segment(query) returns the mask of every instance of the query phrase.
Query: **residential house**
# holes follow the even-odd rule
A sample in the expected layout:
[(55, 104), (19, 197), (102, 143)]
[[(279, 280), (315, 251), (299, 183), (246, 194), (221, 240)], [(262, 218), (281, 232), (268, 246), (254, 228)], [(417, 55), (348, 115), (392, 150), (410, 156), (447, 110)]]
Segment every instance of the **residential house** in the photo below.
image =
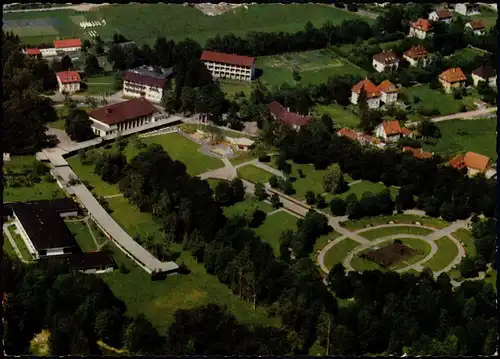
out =
[(493, 67), (486, 65), (487, 66), (482, 66), (472, 71), (471, 78), (472, 76), (474, 86), (478, 86), (479, 82), (482, 81), (486, 82), (489, 86), (494, 87), (498, 86), (497, 85), (497, 76), (496, 72), (493, 68)]
[(71, 54), (79, 53), (81, 50), (82, 43), (80, 39), (66, 39), (62, 40), (55, 40), (53, 41), (54, 47), (59, 56), (66, 55), (73, 55)]
[(467, 16), (477, 15), (480, 14), (480, 8), (479, 4), (475, 3), (457, 3), (459, 4), (454, 4), (454, 11), (462, 15)]
[(403, 149), (404, 152), (411, 152), (414, 158), (421, 159), (423, 159), (432, 158), (433, 154), (434, 153), (422, 151), (422, 148), (415, 148), (408, 146), (404, 146)]
[(33, 56), (36, 57), (41, 56), (41, 52), (40, 49), (36, 48), (27, 48), (23, 50), (23, 54), (24, 53), (29, 56)]
[(248, 81), (252, 81), (255, 76), (255, 67), (256, 59), (252, 57), (208, 51), (202, 51), (201, 58), (200, 58), (211, 72), (213, 77), (218, 78), (224, 78)]
[(429, 19), (430, 21), (439, 22), (450, 24), (452, 20), (452, 13), (449, 9), (441, 8), (443, 9), (438, 9), (434, 11), (429, 14)]
[(96, 135), (103, 137), (115, 133), (131, 129), (150, 123), (155, 122), (160, 112), (153, 104), (143, 97), (114, 104), (99, 108), (89, 112), (89, 118), (92, 122), (91, 128)]
[(160, 103), (163, 96), (163, 89), (168, 79), (173, 76), (173, 68), (165, 69), (149, 66), (143, 66), (138, 68), (125, 71), (123, 74), (123, 95), (136, 98), (144, 97), (148, 100), (155, 103)]
[(396, 142), (401, 138), (402, 134), (402, 129), (399, 123), (399, 121), (395, 120), (387, 121), (389, 120), (383, 120), (375, 129), (375, 136), (382, 139), (386, 142)]
[(433, 28), (432, 24), (427, 20), (422, 18), (420, 18), (415, 22), (411, 22), (410, 26), (409, 37), (415, 37), (419, 39), (424, 39), (432, 34)]
[(465, 27), (471, 30), (474, 34), (474, 35), (481, 36), (485, 34), (485, 26), (482, 22), (478, 21), (471, 21), (467, 23), (466, 23)]
[(404, 52), (403, 57), (405, 60), (409, 62), (410, 66), (415, 66), (419, 65), (426, 66), (430, 61), (429, 54), (426, 49), (421, 45), (417, 45), (419, 46), (412, 46), (411, 48)]
[(289, 108), (286, 108), (278, 102), (274, 101), (266, 106), (274, 119), (279, 121), (283, 124), (297, 130), (302, 126), (307, 125), (312, 119), (310, 115), (305, 116), (289, 111)]
[(56, 76), (59, 87), (59, 93), (74, 93), (80, 91), (80, 87), (81, 79), (79, 73), (75, 71), (65, 71), (56, 73)]
[(494, 176), (496, 172), (491, 165), (491, 160), (489, 157), (473, 152), (468, 152), (464, 155), (458, 155), (448, 162), (453, 167), (458, 169), (467, 168), (467, 175), (471, 177), (479, 173), (483, 173), (488, 179)]
[(439, 80), (442, 85), (447, 93), (451, 93), (453, 89), (463, 88), (465, 87), (466, 77), (462, 70), (459, 68), (450, 68), (443, 72), (439, 76)]
[(356, 131), (352, 129), (348, 128), (343, 128), (337, 131), (337, 135), (342, 137), (346, 137), (352, 140), (358, 140), (358, 135)]
[(389, 50), (390, 51), (384, 51), (373, 56), (372, 61), (372, 65), (374, 69), (378, 72), (393, 71), (398, 69), (399, 63), (399, 59), (393, 51)]
[(398, 93), (398, 91), (396, 87), (388, 80), (384, 80), (383, 82), (378, 85), (381, 95), (381, 102), (388, 104), (393, 103), (397, 101)]
[(359, 95), (360, 95), (363, 88), (365, 92), (368, 108), (372, 109), (376, 109), (380, 107), (380, 103), (381, 93), (379, 88), (369, 80), (366, 78), (352, 87), (351, 92), (352, 90), (350, 102), (354, 104), (358, 104)]

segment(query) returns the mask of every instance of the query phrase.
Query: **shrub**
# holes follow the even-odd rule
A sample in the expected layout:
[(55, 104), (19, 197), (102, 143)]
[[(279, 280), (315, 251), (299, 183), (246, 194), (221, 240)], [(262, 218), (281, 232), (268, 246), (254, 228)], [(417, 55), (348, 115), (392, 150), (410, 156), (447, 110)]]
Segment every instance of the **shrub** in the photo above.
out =
[(120, 273), (125, 274), (131, 273), (130, 272), (130, 271), (123, 262), (119, 266)]

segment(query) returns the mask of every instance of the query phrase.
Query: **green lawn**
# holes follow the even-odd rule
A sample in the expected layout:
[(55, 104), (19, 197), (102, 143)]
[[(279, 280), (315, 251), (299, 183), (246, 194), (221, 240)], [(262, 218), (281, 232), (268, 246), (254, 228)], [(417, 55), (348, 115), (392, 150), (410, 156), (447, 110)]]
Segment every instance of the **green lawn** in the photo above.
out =
[(495, 117), (491, 119), (455, 120), (445, 121), (437, 124), (441, 131), (442, 136), (435, 145), (430, 145), (424, 144), (424, 150), (447, 155), (452, 155), (458, 153), (470, 151), (476, 152), (488, 156), (494, 160), (497, 158), (496, 147), (496, 131), (497, 121)]
[(97, 83), (95, 84), (91, 83), (87, 83), (88, 88), (79, 95), (83, 95), (96, 96), (101, 96), (103, 95), (108, 96), (118, 92), (114, 90), (113, 84), (105, 84)]
[(26, 174), (30, 173), (33, 169), (37, 161), (34, 155), (26, 155), (24, 156), (11, 156), (9, 161), (4, 161), (3, 166), (3, 171), (5, 175), (12, 174)]
[(334, 231), (331, 232), (325, 235), (320, 236), (316, 241), (313, 247), (313, 251), (310, 255), (311, 259), (316, 262), (317, 256), (317, 252), (324, 248), (328, 243), (328, 240), (332, 241), (337, 238), (341, 236), (342, 235)]
[(352, 268), (359, 272), (370, 270), (377, 270), (384, 271), (385, 269), (376, 263), (372, 261), (367, 259), (361, 258), (359, 254), (352, 258), (351, 263)]
[(276, 256), (279, 257), (280, 249), (280, 236), (282, 232), (289, 229), (292, 230), (296, 230), (297, 226), (297, 222), (298, 218), (284, 211), (280, 211), (276, 213), (267, 217), (263, 224), (255, 230), (256, 234), (260, 236), (262, 240), (270, 245), (274, 250)]
[(402, 234), (409, 234), (426, 236), (434, 232), (431, 230), (426, 228), (418, 227), (399, 226), (397, 227), (387, 227), (374, 229), (365, 231), (358, 234), (370, 240), (375, 240), (375, 239), (393, 235)]
[(4, 242), (3, 245), (3, 253), (9, 257), (9, 258), (13, 259), (17, 258), (17, 255), (9, 240), (8, 239), (4, 233), (3, 235)]
[(238, 152), (236, 157), (233, 157), (229, 159), (231, 163), (234, 166), (256, 159), (256, 156), (252, 154), (253, 153), (246, 151), (248, 152)]
[(38, 200), (47, 200), (59, 198), (64, 198), (65, 195), (61, 188), (58, 186), (56, 182), (49, 182), (45, 181), (42, 176), (42, 182), (33, 184), (33, 187), (20, 187), (16, 188), (10, 187), (5, 187), (3, 193), (3, 202), (22, 202)]
[(224, 208), (224, 213), (226, 217), (230, 218), (234, 217), (238, 215), (243, 215), (249, 212), (253, 213), (257, 208), (266, 213), (268, 213), (275, 209), (269, 204), (265, 202), (259, 201), (255, 198), (248, 198), (243, 201), (237, 203), (231, 206)]
[(270, 172), (264, 170), (253, 165), (246, 165), (239, 168), (238, 167), (237, 172), (240, 177), (251, 182), (256, 183), (267, 183), (272, 175)]
[[(368, 181), (363, 180), (360, 182), (352, 184), (354, 185), (349, 186), (349, 190), (343, 193), (334, 196), (345, 200), (353, 192), (360, 200), (365, 192), (370, 192), (374, 195), (380, 193), (387, 188), (383, 183), (376, 183)], [(398, 191), (397, 187), (392, 186), (390, 189), (391, 197), (394, 199), (397, 195)]]
[(453, 233), (452, 232), (452, 236), (459, 240), (464, 246), (466, 253), (467, 254), (473, 257), (476, 255), (476, 248), (474, 242), (474, 237), (473, 237), (471, 232), (463, 228), (460, 228), (460, 229)]
[(99, 196), (106, 196), (119, 194), (120, 192), (117, 185), (110, 184), (102, 180), (99, 176), (94, 173), (94, 165), (89, 165), (91, 166), (81, 164), (79, 156), (76, 155), (66, 159), (72, 169), (77, 175), (81, 181), (85, 181), (89, 183), (93, 188), (88, 188), (93, 192)]
[(107, 20), (107, 25), (97, 30), (104, 40), (110, 39), (115, 31), (139, 43), (148, 42), (151, 46), (158, 36), (165, 36), (177, 42), (189, 37), (198, 42), (203, 46), (206, 40), (218, 34), (222, 36), (230, 33), (244, 37), (249, 31), (272, 32), (295, 32), (303, 29), (306, 22), (310, 21), (315, 25), (321, 26), (325, 21), (329, 20), (334, 24), (338, 24), (347, 19), (362, 19), (370, 24), (374, 20), (352, 13), (344, 11), (328, 6), (305, 4), (289, 4), (282, 6), (278, 4), (256, 5), (234, 9), (218, 16), (207, 16), (196, 8), (169, 4), (125, 4), (101, 7), (95, 10), (95, 14)]
[(205, 181), (207, 181), (209, 185), (212, 190), (213, 191), (214, 191), (216, 186), (222, 181), (224, 180), (216, 179), (208, 179)]
[[(256, 68), (262, 71), (262, 75), (258, 79), (265, 84), (271, 86), (281, 86), (284, 82), (291, 86), (299, 84), (307, 85), (324, 83), (326, 79), (332, 76), (349, 74), (362, 76), (366, 75), (366, 71), (331, 51), (326, 49), (301, 52), (288, 53), (270, 56), (258, 57), (256, 64)], [(300, 76), (300, 80), (296, 81), (293, 76), (294, 71), (298, 72)]]
[(321, 117), (321, 115), (326, 114), (330, 115), (333, 120), (334, 125), (341, 127), (345, 127), (356, 128), (359, 124), (360, 120), (359, 117), (349, 110), (348, 107), (344, 107), (338, 104), (322, 105), (317, 104), (313, 108), (313, 112), (317, 117)]
[(390, 268), (393, 270), (403, 268), (409, 265), (416, 263), (426, 257), (431, 251), (431, 245), (426, 241), (414, 238), (404, 238), (400, 239), (403, 244), (420, 252), (405, 261), (399, 263)]
[(9, 231), (21, 254), (24, 259), (30, 261), (34, 259), (28, 250), (28, 249), (23, 239), (20, 234), (15, 231), (17, 230), (15, 226), (9, 226)]
[(83, 252), (87, 252), (92, 251), (97, 249), (96, 245), (87, 226), (83, 220), (78, 222), (65, 222), (68, 228), (71, 232)]
[(458, 249), (454, 243), (447, 237), (443, 237), (435, 241), (436, 245), (438, 246), (438, 250), (434, 257), (433, 257), (422, 265), (429, 268), (434, 272), (439, 271), (446, 267), (456, 257), (458, 253)]
[(325, 266), (330, 269), (334, 267), (338, 263), (342, 263), (346, 255), (360, 245), (359, 243), (353, 240), (348, 238), (344, 238), (344, 239), (334, 246), (325, 254), (324, 261)]
[(241, 92), (245, 93), (245, 97), (249, 99), (250, 95), (252, 91), (252, 86), (251, 82), (246, 81), (242, 81), (230, 79), (219, 79), (220, 88), (227, 96), (231, 98), (235, 98), (235, 95)]
[(408, 223), (415, 224), (417, 221), (423, 225), (431, 227), (438, 229), (442, 229), (448, 226), (450, 224), (442, 220), (429, 217), (425, 217), (413, 215), (399, 214), (398, 215), (388, 216), (381, 216), (364, 218), (357, 220), (349, 220), (341, 223), (341, 225), (349, 230), (354, 231), (365, 228), (367, 224), (374, 226), (381, 224), (389, 224), (389, 222), (408, 224)]

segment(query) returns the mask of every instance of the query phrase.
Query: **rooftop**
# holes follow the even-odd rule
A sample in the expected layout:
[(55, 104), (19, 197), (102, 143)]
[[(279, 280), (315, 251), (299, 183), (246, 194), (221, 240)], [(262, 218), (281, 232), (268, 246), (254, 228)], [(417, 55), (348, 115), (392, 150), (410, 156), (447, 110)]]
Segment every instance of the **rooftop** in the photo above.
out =
[(36, 48), (26, 48), (25, 51), (27, 55), (40, 55), (41, 53), (40, 49)]
[(67, 83), (80, 82), (81, 80), (79, 73), (75, 71), (62, 71), (64, 72), (60, 72), (56, 73), (57, 78), (64, 84)]
[(480, 30), (485, 28), (485, 26), (482, 22), (478, 21), (471, 21), (468, 23), (472, 28), (474, 30)]
[(426, 32), (430, 31), (433, 29), (432, 25), (428, 20), (421, 18), (419, 18), (416, 22), (412, 22), (411, 25), (414, 29), (420, 30)]
[(173, 75), (173, 68), (164, 69), (147, 66), (143, 66), (138, 68), (124, 71), (123, 75), (123, 79), (131, 82), (159, 88), (163, 88), (165, 83), (166, 79)]
[(450, 83), (454, 83), (460, 81), (466, 81), (466, 77), (462, 70), (459, 68), (450, 68), (440, 74), (439, 77), (440, 78), (445, 81)]
[(383, 64), (392, 64), (398, 62), (399, 60), (396, 54), (392, 51), (381, 51), (383, 52), (377, 54), (373, 56), (373, 59)]
[(452, 14), (450, 10), (448, 9), (443, 8), (435, 11), (439, 19), (445, 19), (452, 18)]
[(387, 136), (401, 134), (402, 130), (400, 126), (399, 121), (395, 120), (385, 120), (379, 125), (383, 126), (384, 130)]
[(476, 75), (484, 79), (486, 79), (492, 77), (496, 77), (496, 72), (494, 68), (488, 65), (486, 65), (478, 68), (473, 71), (472, 70), (472, 74)]
[(393, 93), (398, 91), (396, 87), (388, 80), (384, 80), (383, 82), (378, 85), (378, 87), (381, 92), (388, 93)]
[(365, 78), (365, 79), (361, 81), (352, 87), (352, 92), (353, 92), (360, 94), (362, 89), (363, 87), (365, 91), (368, 98), (375, 97), (379, 97), (380, 95), (380, 91), (378, 87), (372, 82), (369, 80)]
[(469, 168), (476, 169), (481, 171), (485, 171), (488, 169), (489, 161), (490, 163), (490, 158), (486, 156), (473, 152), (467, 152), (464, 157), (464, 165)]
[(80, 39), (66, 39), (62, 40), (53, 40), (54, 48), (58, 49), (62, 48), (77, 47), (81, 47), (82, 44)]
[(404, 55), (408, 57), (413, 59), (420, 58), (428, 56), (428, 51), (421, 45), (417, 45), (419, 46), (412, 46), (411, 48), (404, 52)]
[(339, 136), (343, 136), (349, 138), (353, 140), (357, 140), (358, 139), (358, 135), (355, 130), (348, 128), (343, 128), (336, 132)]
[(134, 99), (102, 107), (89, 112), (89, 117), (111, 126), (120, 123), (132, 120), (141, 117), (151, 115), (158, 111), (156, 107), (152, 105), (149, 101), (142, 97), (140, 98)]
[(234, 54), (229, 54), (210, 51), (206, 50), (202, 52), (200, 59), (203, 61), (207, 61), (228, 64), (247, 67), (252, 67), (256, 60), (254, 57), (243, 56)]
[(267, 105), (269, 110), (274, 116), (277, 119), (281, 122), (286, 125), (296, 125), (298, 126), (305, 125), (310, 122), (312, 116), (305, 116), (289, 111), (279, 103), (277, 101), (273, 101), (273, 102)]

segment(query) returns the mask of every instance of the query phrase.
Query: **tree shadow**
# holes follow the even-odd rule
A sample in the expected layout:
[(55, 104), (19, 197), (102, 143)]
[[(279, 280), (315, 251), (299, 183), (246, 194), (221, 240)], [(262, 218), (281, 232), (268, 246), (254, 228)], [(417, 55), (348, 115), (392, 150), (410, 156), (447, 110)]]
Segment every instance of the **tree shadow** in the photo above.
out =
[(256, 68), (255, 71), (255, 79), (257, 79), (261, 77), (263, 75), (264, 71), (261, 69)]

